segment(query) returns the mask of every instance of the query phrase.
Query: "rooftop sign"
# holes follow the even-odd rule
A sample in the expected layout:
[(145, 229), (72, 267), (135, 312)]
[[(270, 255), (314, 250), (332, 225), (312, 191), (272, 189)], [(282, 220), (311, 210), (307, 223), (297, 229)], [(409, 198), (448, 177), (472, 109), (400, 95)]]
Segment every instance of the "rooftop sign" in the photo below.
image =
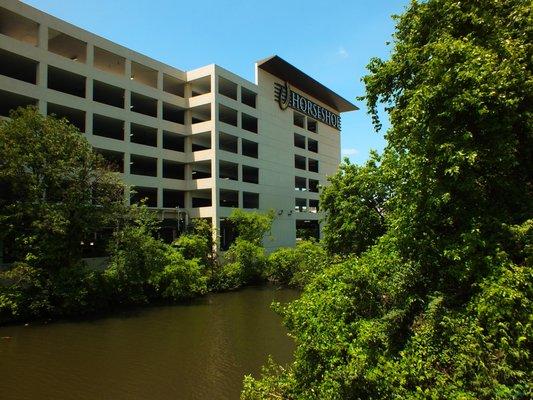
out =
[(338, 130), (341, 130), (341, 121), (340, 116), (315, 103), (307, 98), (292, 90), (287, 82), (283, 84), (275, 83), (275, 98), (282, 110), (288, 109), (288, 107), (307, 115), (332, 127)]

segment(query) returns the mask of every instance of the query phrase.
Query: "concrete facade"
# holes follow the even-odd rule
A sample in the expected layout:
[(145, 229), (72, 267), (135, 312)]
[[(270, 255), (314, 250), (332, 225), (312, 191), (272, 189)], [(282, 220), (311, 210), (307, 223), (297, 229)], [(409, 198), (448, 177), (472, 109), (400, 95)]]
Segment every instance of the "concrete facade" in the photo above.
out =
[[(234, 207), (264, 211), (275, 210), (272, 238), (265, 241), (267, 249), (295, 245), (297, 228), (316, 227), (321, 217), (318, 207), (318, 186), (326, 184), (328, 176), (336, 172), (340, 159), (340, 130), (290, 108), (282, 109), (276, 100), (275, 85), (289, 83), (292, 90), (335, 114), (357, 108), (300, 71), (288, 76), (268, 71), (269, 62), (255, 64), (256, 82), (252, 83), (216, 65), (210, 65), (191, 71), (182, 71), (130, 50), (14, 0), (1, 0), (0, 5), (0, 116), (6, 117), (10, 109), (20, 105), (35, 104), (42, 113), (66, 117), (77, 126), (96, 150), (113, 163), (127, 185), (133, 188), (131, 201), (147, 197), (149, 206), (158, 210), (164, 220), (200, 218), (209, 218), (222, 236), (226, 235), (223, 221)], [(293, 67), (277, 57), (278, 65)], [(314, 88), (313, 92), (306, 91), (308, 84)]]

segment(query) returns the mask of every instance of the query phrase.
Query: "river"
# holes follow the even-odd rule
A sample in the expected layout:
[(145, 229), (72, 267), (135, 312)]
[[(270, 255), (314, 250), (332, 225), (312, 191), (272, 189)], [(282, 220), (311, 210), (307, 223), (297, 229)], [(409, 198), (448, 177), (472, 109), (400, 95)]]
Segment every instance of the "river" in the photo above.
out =
[(22, 326), (0, 327), (0, 400), (49, 399), (59, 400), (136, 399), (160, 400), (165, 399), (239, 399), (244, 374), (258, 375), (269, 354), (279, 363), (291, 362), (295, 343), (288, 337), (279, 317), (269, 307), (273, 300), (286, 302), (298, 297), (298, 291), (263, 287), (228, 293), (212, 294), (187, 305), (142, 308), (109, 317), (91, 320)]

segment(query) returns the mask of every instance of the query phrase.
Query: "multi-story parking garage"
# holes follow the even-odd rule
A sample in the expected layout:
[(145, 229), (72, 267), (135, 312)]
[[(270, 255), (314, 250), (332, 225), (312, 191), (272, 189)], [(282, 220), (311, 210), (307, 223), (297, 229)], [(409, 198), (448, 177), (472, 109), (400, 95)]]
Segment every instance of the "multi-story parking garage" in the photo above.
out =
[(334, 174), (340, 161), (340, 113), (355, 110), (355, 106), (276, 55), (260, 61), (255, 66), (256, 82), (252, 83), (216, 65), (211, 65), (191, 71), (181, 71), (104, 39), (15, 0), (3, 0), (0, 4), (0, 116), (5, 117), (17, 106), (36, 105), (42, 113), (65, 117), (82, 132), (95, 149), (114, 164), (132, 190), (128, 202), (146, 198), (148, 206), (158, 210), (164, 220), (182, 222), (192, 218), (209, 218), (220, 233), (223, 248), (228, 239), (224, 220), (236, 206), (245, 209), (274, 210), (275, 216), (271, 239), (265, 243), (266, 247), (291, 246), (302, 232), (319, 235), (318, 191), (329, 175)]

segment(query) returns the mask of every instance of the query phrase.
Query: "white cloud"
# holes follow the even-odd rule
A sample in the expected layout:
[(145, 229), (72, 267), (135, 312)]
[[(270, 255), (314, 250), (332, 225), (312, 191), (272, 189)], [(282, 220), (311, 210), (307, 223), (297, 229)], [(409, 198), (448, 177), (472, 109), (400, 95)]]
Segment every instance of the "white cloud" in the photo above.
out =
[(347, 50), (342, 46), (340, 46), (337, 52), (337, 54), (339, 57), (344, 59), (349, 57), (349, 54)]
[(359, 152), (357, 149), (353, 148), (344, 148), (346, 149), (342, 149), (341, 152), (342, 156), (353, 156), (358, 154)]

